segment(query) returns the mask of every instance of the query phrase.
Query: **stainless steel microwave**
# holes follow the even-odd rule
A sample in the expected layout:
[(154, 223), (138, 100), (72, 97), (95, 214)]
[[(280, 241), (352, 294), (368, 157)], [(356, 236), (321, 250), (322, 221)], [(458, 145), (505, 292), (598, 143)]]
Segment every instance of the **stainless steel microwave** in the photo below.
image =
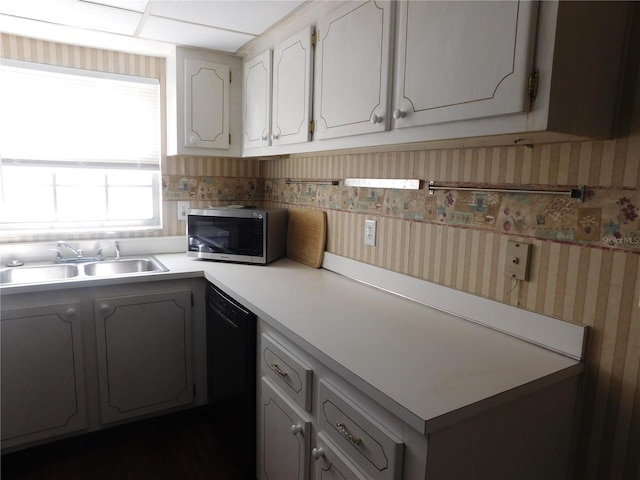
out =
[(220, 207), (207, 209), (189, 209), (187, 217), (187, 256), (205, 259), (242, 263), (267, 264), (283, 256), (286, 251), (286, 244), (288, 213), (286, 209), (265, 209)]

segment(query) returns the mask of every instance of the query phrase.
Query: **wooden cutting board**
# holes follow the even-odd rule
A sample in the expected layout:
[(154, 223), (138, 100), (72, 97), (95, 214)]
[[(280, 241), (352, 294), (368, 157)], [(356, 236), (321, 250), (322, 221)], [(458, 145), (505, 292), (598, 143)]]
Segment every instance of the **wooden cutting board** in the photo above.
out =
[(318, 269), (321, 266), (326, 243), (326, 215), (325, 211), (301, 209), (289, 209), (287, 236), (287, 256), (293, 260)]

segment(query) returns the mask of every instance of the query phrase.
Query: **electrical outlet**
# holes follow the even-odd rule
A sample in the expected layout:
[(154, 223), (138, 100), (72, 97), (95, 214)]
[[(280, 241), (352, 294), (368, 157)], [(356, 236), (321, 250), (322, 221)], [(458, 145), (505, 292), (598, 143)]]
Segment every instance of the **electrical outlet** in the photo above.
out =
[(530, 260), (531, 245), (513, 241), (509, 241), (507, 244), (507, 248), (505, 266), (505, 276), (511, 278), (525, 281), (528, 280)]
[(365, 233), (364, 231), (365, 238), (365, 242), (364, 240), (365, 245), (374, 246), (376, 245), (376, 220), (365, 220)]
[(187, 214), (188, 210), (190, 207), (190, 203), (187, 201), (181, 201), (177, 202), (177, 219), (180, 220), (187, 220)]

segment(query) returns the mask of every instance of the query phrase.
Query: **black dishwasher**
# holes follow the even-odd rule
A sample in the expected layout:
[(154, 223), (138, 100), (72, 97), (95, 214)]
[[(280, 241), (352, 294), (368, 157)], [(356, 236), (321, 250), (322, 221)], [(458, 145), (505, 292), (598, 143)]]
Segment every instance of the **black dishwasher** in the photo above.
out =
[(237, 468), (244, 479), (256, 479), (256, 340), (257, 316), (245, 308), (216, 287), (209, 283), (206, 289), (208, 398), (210, 421), (214, 422), (214, 428), (221, 446)]

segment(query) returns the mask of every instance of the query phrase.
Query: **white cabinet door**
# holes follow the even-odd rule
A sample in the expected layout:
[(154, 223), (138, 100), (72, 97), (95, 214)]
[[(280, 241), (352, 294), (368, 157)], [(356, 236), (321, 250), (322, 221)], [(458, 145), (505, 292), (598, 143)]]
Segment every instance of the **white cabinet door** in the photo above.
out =
[(244, 77), (244, 117), (243, 140), (244, 149), (270, 145), (271, 97), (271, 50), (267, 50), (262, 54), (244, 63), (243, 67)]
[(102, 418), (105, 423), (146, 414), (192, 403), (193, 399), (193, 386), (191, 322), (191, 291), (186, 290), (171, 292), (95, 299), (95, 314), (99, 375), (100, 397)]
[(312, 41), (313, 27), (307, 27), (286, 40), (276, 47), (274, 55), (273, 68), (273, 105), (272, 128), (272, 145), (282, 145), (306, 142), (310, 140), (310, 131), (312, 92), (313, 58), (313, 48)]
[(315, 462), (315, 478), (319, 480), (365, 480), (366, 478), (340, 450), (338, 447), (334, 446), (330, 440), (320, 432), (317, 436), (317, 446), (312, 451), (312, 455)]
[(81, 303), (68, 303), (57, 305), (30, 307), (3, 311), (0, 324), (1, 350), (1, 431), (3, 448), (35, 440), (84, 429), (87, 425), (81, 325)]
[(371, 0), (364, 2), (348, 2), (334, 10), (317, 25), (318, 42), (316, 56), (316, 67), (314, 96), (315, 138), (320, 139), (384, 131), (389, 127), (389, 88), (391, 43), (393, 26), (394, 6), (392, 2)]
[(262, 392), (260, 405), (261, 435), (258, 441), (260, 450), (262, 468), (261, 473), (261, 480), (285, 479), (290, 480), (304, 480), (309, 478), (309, 459), (311, 424), (304, 414), (285, 398), (269, 380), (263, 377), (261, 382)]
[(524, 112), (529, 110), (528, 81), (532, 68), (538, 3), (526, 1), (455, 1), (406, 1), (399, 3), (394, 111), (394, 127), (398, 128)]
[(229, 99), (230, 67), (226, 65), (205, 62), (189, 59), (184, 59), (184, 147), (191, 147), (225, 149), (229, 149)]

